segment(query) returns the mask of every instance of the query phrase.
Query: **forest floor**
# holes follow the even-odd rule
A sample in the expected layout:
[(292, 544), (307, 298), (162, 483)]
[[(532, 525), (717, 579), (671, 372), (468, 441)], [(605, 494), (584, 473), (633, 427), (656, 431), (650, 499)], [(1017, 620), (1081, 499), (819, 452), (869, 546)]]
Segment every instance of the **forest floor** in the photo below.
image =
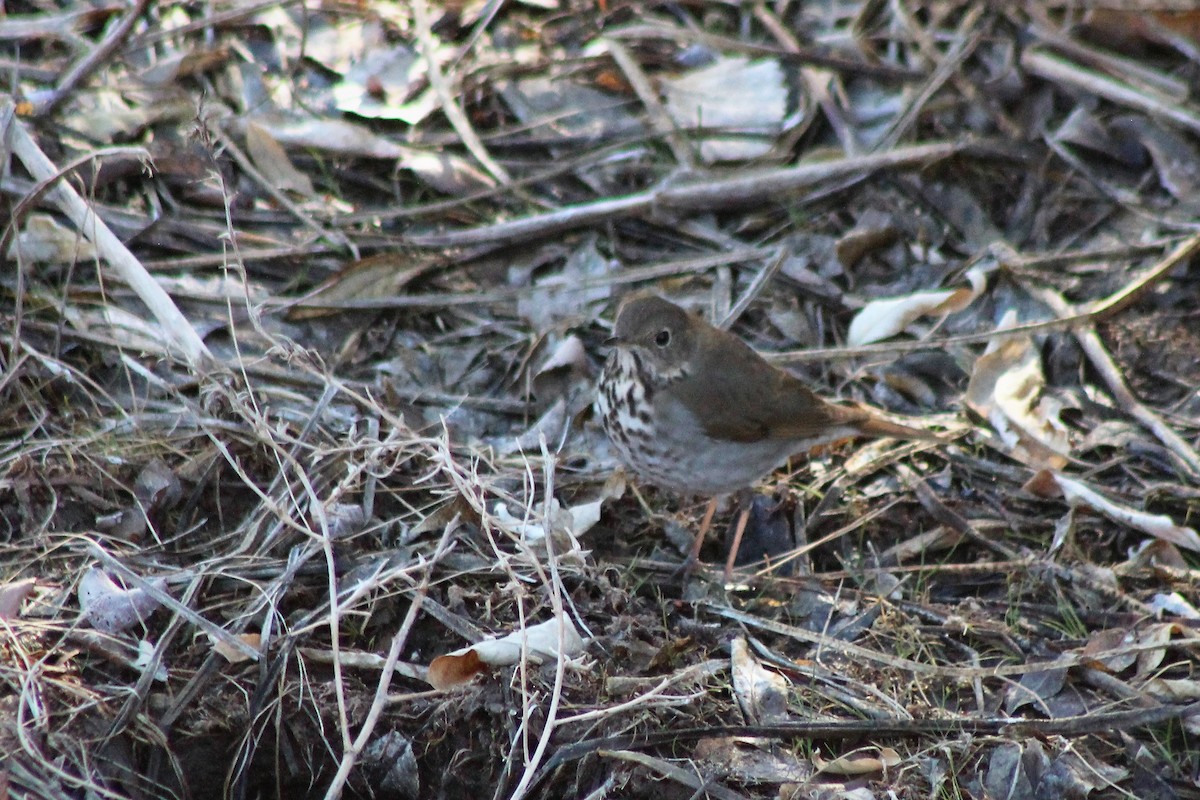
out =
[[(0, 101), (6, 163), (0, 357), (0, 798), (583, 798), (1200, 798), (1200, 300), (1200, 12), (1072, 10), (1049, 3), (529, 0), (458, 3), (140, 3), (8, 2), (0, 19), (0, 54), (12, 93)], [(945, 444), (853, 441), (797, 456), (751, 492), (747, 536), (726, 568), (735, 504), (722, 505), (695, 569), (681, 569), (708, 499), (676, 496), (624, 472), (591, 407), (620, 300), (650, 290), (724, 325), (826, 397), (863, 402), (949, 435)]]

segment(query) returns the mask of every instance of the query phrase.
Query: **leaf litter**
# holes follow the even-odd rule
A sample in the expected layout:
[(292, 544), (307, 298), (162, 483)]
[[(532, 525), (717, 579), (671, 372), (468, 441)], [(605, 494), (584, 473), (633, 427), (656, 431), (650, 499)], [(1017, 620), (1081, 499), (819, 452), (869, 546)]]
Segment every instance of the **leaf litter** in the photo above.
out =
[[(1186, 8), (1068, 11), (1037, 3), (433, 4), (9, 4), (0, 41), (11, 94), (0, 99), (6, 152), (3, 292), (12, 300), (0, 344), (5, 434), (0, 465), (0, 797), (601, 797), (1190, 797), (1197, 766), (1196, 516), (1200, 505), (1200, 352), (1195, 188), (1200, 118), (1186, 79), (1197, 67), (1197, 13)], [(921, 417), (952, 434), (945, 445), (847, 444), (797, 457), (757, 488), (744, 546), (727, 581), (722, 536), (707, 541), (696, 570), (679, 570), (702, 508), (622, 474), (589, 402), (620, 298), (642, 289), (660, 292), (728, 326), (823, 393)]]

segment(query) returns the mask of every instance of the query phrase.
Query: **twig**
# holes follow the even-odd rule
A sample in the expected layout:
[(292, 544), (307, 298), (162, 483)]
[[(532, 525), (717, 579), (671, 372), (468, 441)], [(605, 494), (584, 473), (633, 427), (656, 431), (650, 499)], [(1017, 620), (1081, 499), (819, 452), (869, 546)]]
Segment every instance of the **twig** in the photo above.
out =
[(357, 258), (358, 254), (357, 249), (341, 230), (325, 230), (316, 221), (262, 174), (250, 159), (220, 127), (215, 127), (212, 131), (215, 138), (230, 155), (240, 168), (272, 198), (305, 226), (314, 232), (318, 237), (349, 251)]
[[(539, 439), (543, 462), (544, 497), (543, 514), (545, 529), (546, 562), (549, 573), (549, 598), (557, 625), (556, 659), (554, 681), (549, 705), (546, 711), (546, 719), (536, 747), (517, 786), (510, 796), (511, 800), (520, 800), (525, 796), (536, 777), (538, 767), (544, 756), (558, 721), (557, 716), (562, 694), (566, 659), (564, 651), (566, 643), (566, 616), (562, 599), (567, 593), (559, 574), (553, 540), (554, 532), (552, 505), (554, 501), (554, 479), (557, 460), (549, 451), (544, 434)], [(528, 660), (526, 652), (522, 652), (521, 664), (523, 669)], [(522, 639), (522, 650), (528, 646), (528, 639)], [(534, 566), (538, 573), (542, 572), (535, 558)]]
[(748, 204), (761, 204), (764, 197), (774, 198), (806, 189), (820, 182), (866, 174), (881, 170), (918, 167), (970, 151), (988, 149), (985, 143), (955, 142), (935, 142), (899, 148), (891, 151), (852, 158), (828, 160), (736, 177), (654, 189), (636, 194), (596, 201), (480, 228), (444, 233), (413, 235), (407, 241), (421, 247), (457, 247), (496, 242), (521, 242), (603, 222), (649, 213), (657, 209), (674, 211), (730, 209)]
[(716, 800), (749, 800), (748, 796), (733, 790), (699, 774), (694, 769), (690, 770), (669, 761), (627, 749), (605, 748), (600, 754), (607, 758), (633, 763), (659, 774), (661, 776), (675, 781), (693, 791), (692, 797), (716, 798)]
[(608, 38), (604, 43), (613, 59), (624, 74), (646, 110), (654, 132), (665, 140), (670, 148), (679, 166), (688, 170), (695, 169), (695, 159), (691, 146), (682, 135), (662, 104), (645, 73), (622, 42)]
[(97, 72), (101, 64), (118, 49), (128, 36), (137, 21), (148, 7), (150, 0), (137, 0), (134, 6), (130, 8), (118, 25), (114, 26), (103, 40), (85, 57), (64, 73), (49, 96), (37, 109), (35, 113), (36, 118), (43, 119), (52, 114), (66, 100), (81, 81)]
[[(878, 147), (890, 148), (906, 134), (928, 102), (945, 83), (960, 74), (960, 68), (989, 34), (988, 30), (976, 24), (987, 6), (977, 2), (963, 14), (954, 38), (954, 42), (932, 73), (910, 99), (903, 113), (896, 117), (881, 138)], [(930, 52), (931, 58), (937, 51), (932, 38), (923, 30), (918, 29), (918, 37)]]
[(61, 179), (62, 175), (34, 141), (20, 121), (12, 117), (12, 99), (0, 99), (0, 119), (9, 119), (4, 135), (14, 155), (18, 157), (35, 180), (57, 183), (45, 196), (62, 210), (84, 237), (93, 243), (100, 254), (138, 295), (158, 320), (164, 336), (176, 347), (195, 371), (217, 364), (196, 331), (162, 288), (76, 191)]
[(807, 64), (837, 71), (867, 76), (889, 81), (906, 81), (919, 80), (924, 77), (921, 72), (884, 62), (868, 62), (845, 55), (830, 47), (798, 46), (781, 48), (713, 34), (698, 28), (685, 28), (660, 22), (634, 23), (605, 32), (606, 38), (638, 41), (654, 39), (668, 41), (673, 47), (683, 43), (695, 43), (705, 45), (716, 51), (743, 53), (758, 57), (773, 57), (787, 63)]
[(872, 344), (855, 347), (822, 348), (764, 354), (771, 361), (788, 364), (934, 349), (942, 349), (959, 345), (989, 342), (998, 335), (1018, 335), (1068, 329), (1079, 325), (1105, 320), (1124, 310), (1178, 266), (1200, 253), (1200, 235), (1194, 235), (1181, 242), (1164, 258), (1141, 273), (1118, 291), (1081, 309), (1075, 306), (1065, 305), (1061, 311), (1062, 315), (1054, 319), (1023, 324), (1008, 328), (927, 340)]
[(1006, 734), (1013, 738), (1032, 736), (1075, 736), (1155, 725), (1174, 719), (1194, 717), (1200, 713), (1200, 702), (1186, 705), (1168, 705), (1105, 713), (1093, 713), (1056, 719), (986, 718), (961, 718), (898, 720), (849, 720), (799, 722), (774, 725), (736, 725), (683, 729), (643, 735), (617, 736), (582, 741), (560, 749), (539, 775), (539, 781), (560, 765), (597, 752), (657, 746), (717, 737), (755, 737), (825, 739), (936, 736), (959, 734), (993, 735)]
[[(285, 307), (356, 309), (388, 309), (405, 308), (441, 310), (450, 307), (468, 306), (475, 307), (488, 303), (511, 301), (532, 298), (538, 287), (523, 286), (498, 288), (486, 291), (468, 292), (434, 292), (355, 300), (324, 299), (318, 298), (282, 301), (277, 304)], [(572, 290), (582, 292), (587, 289), (633, 284), (669, 277), (705, 272), (715, 267), (769, 259), (775, 252), (773, 248), (742, 247), (720, 252), (669, 260), (653, 265), (627, 268), (616, 274), (595, 279), (585, 278), (571, 283)], [(272, 305), (270, 300), (263, 305)]]
[[(861, 146), (857, 136), (857, 127), (850, 124), (830, 89), (835, 77), (834, 72), (825, 65), (816, 65), (802, 62), (800, 70), (800, 80), (810, 102), (820, 108), (846, 155), (855, 155), (861, 152)], [(790, 28), (784, 24), (766, 4), (765, 0), (758, 0), (753, 9), (754, 16), (788, 53), (797, 54), (803, 51), (803, 46)], [(920, 77), (918, 72), (913, 77)]]
[[(12, 207), (8, 222), (0, 239), (0, 254), (6, 254), (29, 213), (36, 208), (45, 195), (54, 187), (54, 182), (42, 181), (24, 194), (16, 205)], [(86, 153), (58, 168), (56, 177), (60, 179), (73, 174), (82, 166), (112, 156), (132, 156), (141, 160), (148, 168), (152, 158), (146, 148), (134, 146), (118, 146), (105, 148)], [(9, 120), (0, 120), (0, 129), (5, 126)]]
[[(875, 663), (916, 675), (971, 682), (977, 678), (1001, 678), (1031, 673), (1046, 669), (1047, 663), (1032, 663), (1001, 665), (990, 667), (965, 667), (934, 664), (890, 654), (799, 627), (764, 618), (715, 603), (703, 602), (717, 615), (754, 628), (793, 638), (865, 663)], [(1120, 647), (1094, 654), (1085, 654), (1081, 651), (1061, 654), (1051, 663), (1055, 667), (1071, 667), (1089, 664), (1092, 660), (1134, 654), (1161, 648), (1161, 643), (1148, 642)], [(1200, 644), (1200, 637), (1187, 637), (1170, 642), (1173, 647), (1185, 648)]]
[(1178, 101), (1154, 96), (1146, 88), (1138, 88), (1088, 69), (1051, 53), (1030, 49), (1023, 53), (1020, 60), (1021, 68), (1048, 81), (1089, 92), (1116, 104), (1131, 108), (1172, 121), (1195, 132), (1200, 134), (1200, 116)]
[(773, 259), (757, 272), (745, 290), (717, 327), (728, 330), (754, 301), (778, 273), (788, 256), (788, 248), (780, 248)]
[[(1093, 325), (1089, 324), (1075, 328), (1074, 333), (1076, 339), (1120, 406), (1159, 439), (1161, 443), (1185, 463), (1194, 480), (1200, 477), (1200, 455), (1156, 413), (1138, 399), (1129, 388), (1116, 364), (1100, 339)], [(1073, 307), (1057, 292), (1047, 289), (1036, 291), (1036, 296), (1058, 313), (1066, 315), (1073, 311)]]
[(471, 125), (464, 112), (452, 95), (437, 59), (426, 0), (412, 0), (410, 7), (413, 13), (415, 35), (421, 52), (426, 62), (427, 74), (431, 86), (438, 96), (443, 112), (467, 149), (486, 170), (501, 183), (510, 184), (511, 179), (506, 170), (493, 160)]
[(1123, 57), (1090, 46), (1055, 30), (1056, 23), (1051, 20), (1045, 10), (1035, 5), (1025, 7), (1037, 20), (1030, 28), (1029, 32), (1032, 36), (1059, 53), (1085, 66), (1097, 68), (1109, 73), (1122, 75), (1130, 85), (1139, 91), (1148, 88), (1160, 94), (1164, 100), (1174, 103), (1184, 102), (1191, 93), (1188, 82), (1130, 58)]
[(369, 741), (380, 715), (388, 702), (388, 690), (401, 651), (414, 624), (428, 590), (433, 568), (448, 548), (453, 531), (447, 526), (441, 537), (424, 575), (411, 600), (407, 614), (391, 643), (368, 714), (357, 736), (343, 753), (338, 769), (325, 794), (326, 800), (334, 800), (339, 797), (352, 769), (363, 749)]

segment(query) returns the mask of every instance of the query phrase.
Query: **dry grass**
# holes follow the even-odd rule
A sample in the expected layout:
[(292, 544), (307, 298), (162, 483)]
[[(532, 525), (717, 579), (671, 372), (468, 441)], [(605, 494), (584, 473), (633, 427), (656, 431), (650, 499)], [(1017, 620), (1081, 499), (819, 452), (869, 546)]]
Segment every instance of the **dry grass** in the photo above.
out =
[[(1197, 670), (1195, 531), (1200, 495), (1195, 176), (1200, 114), (1185, 92), (1197, 67), (1191, 15), (1084, 14), (970, 3), (672, 5), (606, 3), (434, 8), (419, 0), (393, 5), (20, 5), (0, 20), (0, 43), (21, 102), (0, 104), (8, 149), (5, 295), (11, 299), (0, 344), (0, 797), (889, 797), (1195, 797)], [(759, 492), (743, 565), (726, 581), (719, 566), (677, 572), (701, 506), (621, 478), (589, 406), (616, 302), (628, 291), (649, 287), (706, 311), (831, 395), (872, 402), (958, 432), (952, 445), (853, 444), (798, 459)], [(678, 81), (704, 58), (727, 69), (721, 101), (771, 109), (779, 89), (789, 104), (775, 126), (733, 125), (732, 141), (764, 145), (756, 155), (709, 165), (714, 121), (680, 125)], [(487, 669), (459, 688), (430, 690), (427, 668), (438, 655), (547, 622), (556, 647), (574, 626), (587, 642), (580, 652)], [(869, 300), (968, 287), (971, 267), (982, 281), (970, 301), (910, 323), (881, 343), (846, 345), (849, 323)], [(104, 630), (78, 596), (93, 567), (118, 582), (117, 607), (132, 589), (149, 597), (131, 624)], [(341, 51), (394, 59), (356, 73)], [(738, 53), (770, 68), (741, 86)], [(566, 513), (599, 501), (594, 525)], [(1034, 421), (1044, 428), (1005, 438), (1004, 427)], [(705, 562), (725, 560), (714, 540)]]

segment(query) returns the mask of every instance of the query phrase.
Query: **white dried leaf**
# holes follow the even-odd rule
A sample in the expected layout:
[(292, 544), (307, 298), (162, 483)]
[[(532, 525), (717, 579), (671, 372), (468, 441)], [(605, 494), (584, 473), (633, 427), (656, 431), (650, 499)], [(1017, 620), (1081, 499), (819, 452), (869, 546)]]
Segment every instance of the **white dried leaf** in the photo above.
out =
[(1082, 483), (1059, 474), (1053, 474), (1055, 479), (1069, 504), (1087, 506), (1113, 520), (1190, 550), (1200, 551), (1200, 536), (1194, 529), (1176, 525), (1168, 516), (1151, 514), (1114, 502)]
[(75, 229), (62, 225), (52, 216), (45, 214), (31, 214), (10, 245), (7, 255), (9, 259), (26, 265), (39, 264), (69, 264), (79, 262), (93, 261), (96, 257), (96, 247)]
[[(148, 641), (143, 639), (138, 642), (138, 656), (130, 665), (138, 671), (144, 673), (151, 663), (155, 646)], [(154, 673), (154, 680), (160, 682), (166, 682), (168, 678), (168, 673), (166, 667), (160, 662), (157, 666)]]
[[(1013, 457), (1035, 468), (1060, 468), (1066, 465), (1071, 447), (1066, 427), (1059, 417), (1059, 409), (1053, 400), (1044, 396), (1045, 381), (1039, 352), (1029, 336), (1005, 337), (999, 333), (973, 367), (965, 398), (967, 405), (980, 416), (988, 420)], [(1015, 323), (1015, 315), (1009, 313), (1001, 323), (1001, 328), (1010, 327)]]
[(887, 298), (869, 302), (855, 317), (848, 328), (847, 341), (849, 345), (856, 346), (884, 340), (905, 330), (910, 323), (924, 316), (943, 315), (962, 310), (983, 293), (986, 286), (986, 275), (983, 269), (975, 268), (965, 273), (970, 285), (956, 289), (917, 292), (903, 297)]
[(745, 638), (740, 636), (731, 645), (731, 670), (734, 695), (747, 719), (756, 724), (762, 724), (782, 722), (788, 720), (787, 699), (788, 683), (779, 673), (766, 669), (752, 653)]
[(1160, 614), (1164, 612), (1169, 613), (1188, 619), (1200, 619), (1200, 611), (1184, 597), (1177, 592), (1172, 592), (1168, 594), (1158, 593), (1152, 596), (1147, 606), (1156, 613)]
[[(563, 510), (556, 498), (550, 500), (550, 514), (555, 532), (577, 537), (591, 529), (600, 519), (602, 498)], [(505, 529), (524, 538), (527, 542), (536, 542), (545, 538), (546, 533), (543, 514), (535, 514), (523, 519), (513, 516), (509, 511), (507, 505), (501, 502), (496, 504), (493, 511), (496, 521)]]
[[(115, 583), (107, 573), (94, 566), (80, 580), (78, 596), (85, 618), (93, 628), (106, 633), (118, 633), (144, 621), (159, 605), (158, 601), (141, 588), (124, 588)], [(165, 591), (166, 581), (158, 577), (150, 582), (154, 587)]]
[(711, 65), (691, 71), (680, 77), (660, 80), (666, 109), (675, 123), (682, 128), (729, 129), (737, 134), (727, 136), (704, 134), (700, 146), (701, 159), (707, 163), (748, 160), (760, 157), (770, 151), (779, 132), (783, 129), (787, 112), (788, 89), (783, 70), (778, 61), (766, 59), (753, 61), (744, 57), (736, 56), (719, 59)]
[(502, 638), (487, 640), (438, 657), (431, 662), (427, 676), (429, 681), (435, 688), (444, 689), (467, 682), (487, 666), (504, 666), (518, 663), (524, 650), (535, 664), (556, 658), (559, 653), (561, 623), (562, 657), (569, 658), (582, 652), (585, 643), (569, 617), (564, 616), (561, 621), (554, 619), (512, 633)]

